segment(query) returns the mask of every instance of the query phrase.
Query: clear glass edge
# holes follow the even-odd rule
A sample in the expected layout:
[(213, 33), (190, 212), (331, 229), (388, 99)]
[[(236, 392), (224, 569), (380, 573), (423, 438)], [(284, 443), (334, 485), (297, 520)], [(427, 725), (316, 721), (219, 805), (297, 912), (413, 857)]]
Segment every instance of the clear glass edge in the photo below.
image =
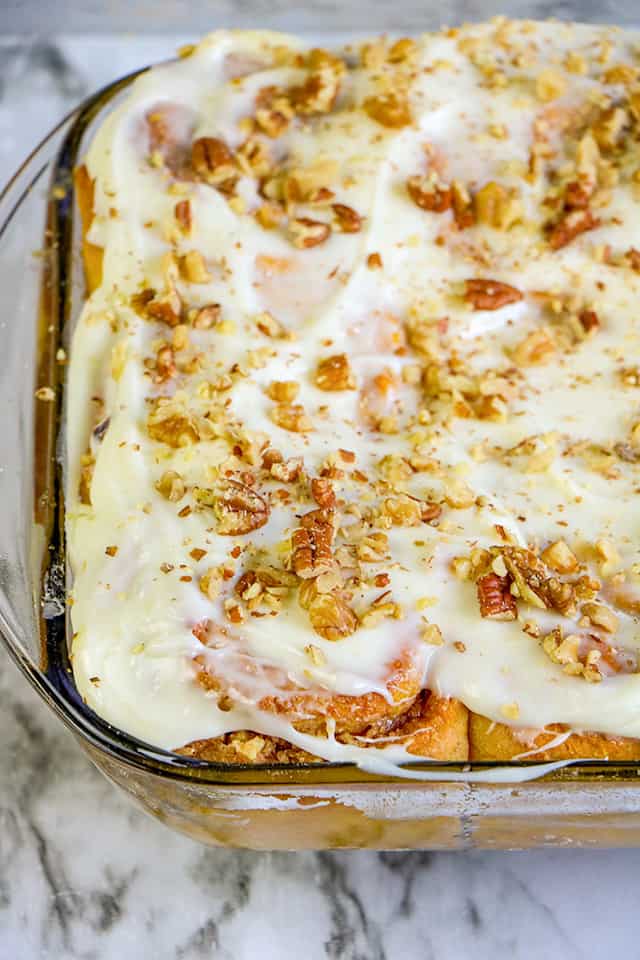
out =
[[(25, 654), (11, 628), (0, 613), (0, 639), (11, 658), (25, 678), (63, 723), (78, 737), (115, 760), (164, 778), (189, 781), (195, 780), (222, 786), (246, 785), (269, 787), (277, 784), (322, 786), (330, 783), (348, 786), (371, 783), (410, 787), (428, 786), (418, 781), (369, 773), (352, 764), (323, 762), (299, 765), (271, 764), (224, 764), (201, 761), (168, 752), (139, 741), (104, 721), (85, 705), (79, 706), (50, 680), (42, 666), (37, 665)], [(54, 160), (44, 161), (51, 166), (51, 185), (67, 180), (82, 145), (83, 134), (92, 119), (123, 89), (148, 68), (145, 67), (104, 87), (91, 96), (56, 125), (30, 154), (0, 192), (0, 242), (33, 179), (33, 169), (42, 159), (54, 137), (69, 125), (64, 141)], [(54, 286), (50, 308), (58, 314), (55, 329), (59, 344), (70, 305), (64, 282), (73, 254), (73, 222), (74, 205), (50, 195), (49, 227), (45, 245), (53, 261)], [(55, 477), (51, 522), (43, 554), (51, 560), (42, 568), (41, 597), (46, 594), (46, 582), (58, 557), (64, 559), (64, 505), (61, 470), (56, 454), (63, 399), (59, 397), (48, 455)], [(569, 780), (639, 780), (640, 764), (634, 761), (579, 760), (532, 782), (565, 783)], [(416, 761), (411, 768), (442, 771), (445, 779), (428, 784), (441, 788), (446, 784), (446, 772), (459, 773), (489, 771), (499, 768), (519, 770), (540, 766), (537, 761), (453, 762)], [(60, 618), (66, 627), (66, 616), (62, 614), (57, 617), (41, 618), (43, 643), (56, 621), (59, 633)], [(66, 644), (66, 632), (56, 641)]]

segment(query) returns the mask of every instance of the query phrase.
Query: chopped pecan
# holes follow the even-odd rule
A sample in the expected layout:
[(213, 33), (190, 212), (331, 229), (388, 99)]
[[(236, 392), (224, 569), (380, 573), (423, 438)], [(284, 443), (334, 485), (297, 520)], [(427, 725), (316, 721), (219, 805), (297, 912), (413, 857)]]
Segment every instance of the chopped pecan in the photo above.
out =
[(354, 633), (358, 626), (358, 620), (354, 612), (342, 598), (329, 592), (325, 594), (319, 594), (311, 602), (308, 608), (308, 612), (311, 624), (316, 633), (330, 641), (337, 641)]
[(177, 502), (185, 495), (185, 484), (180, 474), (173, 470), (169, 470), (164, 472), (155, 485), (156, 488), (161, 495), (171, 502)]
[(280, 427), (291, 432), (300, 433), (305, 433), (313, 430), (313, 425), (303, 406), (299, 404), (295, 404), (279, 403), (270, 411), (271, 419)]
[(594, 334), (601, 326), (599, 318), (595, 310), (585, 309), (578, 314), (578, 321), (586, 337), (588, 337)]
[(567, 183), (564, 192), (564, 198), (563, 202), (566, 210), (584, 210), (589, 206), (590, 200), (593, 193), (594, 185), (588, 181), (575, 180)]
[(284, 91), (275, 86), (266, 86), (259, 91), (255, 103), (256, 107), (255, 120), (261, 130), (274, 140), (287, 130), (294, 116), (294, 111), (290, 101)]
[(336, 227), (340, 232), (347, 233), (356, 233), (360, 231), (362, 226), (362, 218), (359, 213), (349, 206), (339, 203), (333, 203), (331, 208), (334, 214)]
[(302, 579), (311, 579), (328, 572), (334, 570), (335, 564), (332, 551), (334, 531), (332, 512), (319, 509), (306, 514), (300, 519), (301, 526), (292, 532), (292, 568), (296, 575)]
[(151, 438), (164, 443), (174, 448), (178, 448), (199, 442), (200, 437), (199, 431), (193, 417), (188, 411), (181, 408), (171, 401), (160, 398), (148, 416), (147, 429)]
[(493, 572), (479, 578), (477, 582), (477, 590), (481, 617), (496, 620), (511, 621), (516, 619), (517, 612), (516, 601), (510, 590), (511, 578), (507, 576), (499, 576)]
[(541, 609), (547, 609), (550, 605), (546, 571), (544, 566), (533, 551), (517, 547), (503, 547), (500, 555), (508, 572), (511, 576), (516, 594), (525, 602)]
[(516, 288), (510, 285), (490, 279), (474, 278), (465, 281), (465, 300), (472, 305), (474, 310), (496, 310), (508, 304), (514, 303), (523, 299), (523, 294)]
[(636, 272), (640, 272), (640, 251), (636, 250), (635, 248), (631, 247), (625, 252), (624, 256), (630, 268)]
[(567, 545), (564, 540), (559, 540), (550, 544), (541, 554), (541, 558), (544, 563), (556, 572), (565, 574), (575, 572), (578, 567), (578, 561), (575, 555)]
[(182, 277), (189, 282), (195, 284), (206, 284), (212, 279), (210, 274), (207, 269), (206, 262), (202, 253), (198, 250), (193, 249), (187, 252), (180, 258), (179, 263), (180, 272)]
[(282, 460), (272, 462), (269, 467), (269, 472), (273, 478), (283, 483), (292, 483), (299, 479), (302, 473), (304, 464), (302, 457), (292, 457), (283, 462)]
[(220, 304), (210, 304), (199, 309), (194, 313), (192, 321), (192, 326), (196, 329), (204, 330), (213, 328), (219, 322), (221, 314), (221, 308)]
[(291, 102), (297, 114), (304, 116), (327, 114), (332, 110), (339, 92), (340, 82), (339, 74), (332, 64), (328, 62), (320, 65), (310, 73), (302, 85), (292, 88), (289, 92)]
[(213, 507), (217, 517), (217, 534), (224, 536), (237, 536), (247, 534), (264, 526), (269, 519), (270, 509), (266, 500), (248, 485), (228, 479), (220, 492), (195, 487), (193, 491), (195, 499), (202, 505)]
[(455, 223), (460, 230), (465, 229), (471, 226), (475, 223), (475, 215), (471, 196), (464, 184), (457, 180), (453, 180), (451, 186), (452, 203)]
[(580, 234), (596, 228), (600, 225), (600, 220), (594, 216), (588, 208), (584, 210), (572, 210), (564, 215), (558, 222), (549, 229), (548, 236), (548, 242), (553, 250), (561, 249), (567, 245)]
[(233, 155), (226, 143), (219, 138), (209, 137), (203, 137), (193, 141), (191, 161), (194, 172), (199, 179), (214, 186), (229, 188), (234, 184), (238, 174)]
[(550, 331), (547, 327), (542, 327), (531, 332), (513, 348), (513, 358), (518, 366), (525, 366), (540, 365), (548, 362), (556, 351), (556, 345)]
[(491, 181), (475, 194), (473, 202), (477, 222), (481, 223), (499, 230), (508, 230), (522, 217), (522, 206), (518, 190), (508, 189), (495, 182)]
[(392, 92), (369, 96), (363, 103), (363, 109), (370, 118), (377, 123), (388, 128), (401, 128), (410, 124), (412, 119), (408, 97), (406, 93), (402, 91)]
[(311, 479), (311, 493), (313, 498), (320, 508), (330, 509), (335, 506), (336, 500), (335, 492), (331, 480), (321, 477)]
[(174, 210), (174, 216), (181, 230), (184, 234), (188, 234), (191, 230), (192, 226), (192, 216), (190, 200), (189, 199), (185, 199), (176, 203)]
[(450, 186), (440, 183), (436, 177), (415, 175), (409, 178), (406, 185), (408, 194), (413, 202), (423, 210), (436, 213), (442, 213), (450, 209), (452, 205), (452, 192)]
[(329, 237), (331, 233), (331, 226), (321, 221), (317, 221), (307, 217), (296, 218), (291, 219), (288, 226), (290, 235), (294, 246), (300, 249), (308, 249), (319, 245), (325, 242)]
[(272, 381), (266, 388), (267, 395), (273, 400), (279, 403), (290, 403), (296, 399), (299, 391), (299, 383), (295, 381)]
[(322, 359), (318, 364), (314, 377), (314, 383), (321, 390), (329, 392), (354, 389), (355, 383), (347, 354), (337, 354)]

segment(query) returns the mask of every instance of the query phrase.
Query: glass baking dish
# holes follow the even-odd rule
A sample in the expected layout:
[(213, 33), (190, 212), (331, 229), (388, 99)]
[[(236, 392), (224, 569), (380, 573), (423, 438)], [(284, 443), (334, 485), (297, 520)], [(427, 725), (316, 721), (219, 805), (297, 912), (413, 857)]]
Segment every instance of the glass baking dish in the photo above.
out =
[(472, 764), (416, 763), (410, 772), (425, 779), (384, 778), (348, 764), (276, 765), (223, 765), (204, 762), (158, 750), (112, 727), (86, 707), (75, 688), (68, 658), (69, 619), (65, 597), (66, 570), (64, 537), (63, 434), (64, 374), (67, 345), (84, 296), (78, 217), (71, 174), (91, 134), (137, 74), (132, 74), (100, 91), (62, 122), (29, 157), (0, 197), (0, 259), (4, 365), (0, 385), (4, 445), (0, 473), (0, 630), (5, 647), (28, 681), (77, 738), (96, 766), (143, 808), (168, 825), (206, 843), (252, 848), (287, 849), (348, 847), (450, 849), (476, 847), (506, 848), (569, 844), (609, 846), (640, 845), (640, 765), (632, 762), (583, 761), (569, 766), (524, 762)]

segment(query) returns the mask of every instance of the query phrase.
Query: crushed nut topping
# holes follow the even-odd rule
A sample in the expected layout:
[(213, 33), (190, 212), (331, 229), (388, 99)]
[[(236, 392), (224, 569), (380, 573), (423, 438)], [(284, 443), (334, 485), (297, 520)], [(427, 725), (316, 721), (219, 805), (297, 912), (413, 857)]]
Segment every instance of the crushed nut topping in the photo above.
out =
[(337, 354), (325, 358), (320, 361), (316, 370), (314, 378), (315, 385), (321, 390), (330, 392), (335, 391), (350, 390), (355, 388), (355, 381), (348, 358), (346, 354)]
[(521, 301), (523, 297), (522, 292), (510, 285), (495, 280), (475, 278), (467, 280), (465, 284), (465, 300), (476, 310), (497, 310), (509, 304)]

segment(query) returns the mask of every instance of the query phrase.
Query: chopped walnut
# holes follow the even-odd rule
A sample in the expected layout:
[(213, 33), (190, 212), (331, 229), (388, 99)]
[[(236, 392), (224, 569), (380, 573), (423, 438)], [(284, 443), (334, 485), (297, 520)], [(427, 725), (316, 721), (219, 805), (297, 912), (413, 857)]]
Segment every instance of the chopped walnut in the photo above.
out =
[(465, 300), (476, 310), (496, 310), (508, 304), (514, 303), (523, 299), (523, 294), (517, 288), (495, 280), (478, 278), (465, 280)]
[(322, 359), (319, 363), (314, 376), (314, 383), (321, 390), (329, 392), (335, 391), (350, 390), (355, 388), (355, 380), (353, 376), (347, 354), (337, 354)]

